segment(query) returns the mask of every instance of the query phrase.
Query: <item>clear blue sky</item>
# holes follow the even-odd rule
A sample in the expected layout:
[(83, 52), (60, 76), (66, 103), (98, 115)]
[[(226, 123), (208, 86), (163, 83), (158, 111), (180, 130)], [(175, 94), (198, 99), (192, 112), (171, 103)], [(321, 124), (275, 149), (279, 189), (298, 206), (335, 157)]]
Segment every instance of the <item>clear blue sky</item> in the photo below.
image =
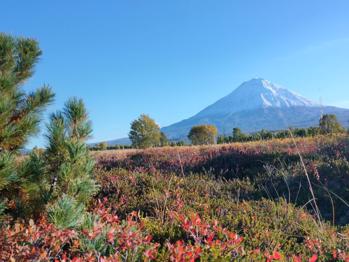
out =
[[(162, 127), (191, 116), (208, 105), (235, 89), (240, 83), (255, 77), (263, 77), (297, 92), (311, 99), (327, 104), (349, 107), (349, 0), (343, 0), (192, 0), (93, 0), (62, 0), (58, 1), (36, 0), (1, 0), (0, 31), (15, 35), (32, 37), (38, 40), (43, 51), (43, 56), (32, 79), (26, 85), (26, 89), (30, 90), (44, 83), (50, 84), (56, 93), (56, 102), (47, 110), (51, 112), (60, 108), (70, 96), (82, 97), (88, 108), (94, 127), (93, 141), (102, 141), (126, 136), (129, 130), (129, 123), (141, 113), (146, 113), (153, 117)], [(42, 138), (36, 138), (30, 144), (42, 144)]]

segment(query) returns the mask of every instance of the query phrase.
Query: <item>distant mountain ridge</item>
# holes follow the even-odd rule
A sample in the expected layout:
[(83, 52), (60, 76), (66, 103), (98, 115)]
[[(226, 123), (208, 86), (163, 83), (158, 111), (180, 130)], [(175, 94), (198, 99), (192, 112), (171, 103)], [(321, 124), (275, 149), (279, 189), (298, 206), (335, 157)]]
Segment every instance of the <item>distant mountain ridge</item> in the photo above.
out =
[(231, 93), (201, 111), (192, 117), (161, 129), (171, 139), (182, 139), (186, 137), (191, 127), (195, 125), (204, 124), (213, 124), (217, 126), (220, 134), (230, 134), (234, 127), (239, 127), (245, 132), (255, 132), (262, 129), (275, 130), (285, 129), (291, 127), (306, 127), (318, 125), (318, 122), (322, 114), (335, 114), (343, 125), (348, 126), (349, 116), (349, 109), (340, 108), (329, 106), (323, 106), (286, 89), (267, 80), (258, 78), (243, 83)]
[(118, 145), (125, 146), (131, 145), (131, 142), (129, 138), (125, 137), (126, 138), (121, 138), (113, 140), (106, 141), (102, 141), (95, 143), (90, 143), (89, 146), (94, 147), (98, 145), (98, 144), (102, 142), (106, 142), (108, 145), (109, 146), (114, 146)]

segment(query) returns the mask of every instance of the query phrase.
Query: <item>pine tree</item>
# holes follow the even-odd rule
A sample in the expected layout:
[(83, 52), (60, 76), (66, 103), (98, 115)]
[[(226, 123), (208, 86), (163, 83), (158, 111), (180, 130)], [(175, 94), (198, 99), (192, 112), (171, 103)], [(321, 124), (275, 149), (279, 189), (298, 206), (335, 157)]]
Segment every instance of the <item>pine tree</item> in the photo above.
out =
[(75, 225), (79, 222), (71, 219), (79, 217), (80, 222), (81, 216), (75, 216), (70, 212), (82, 213), (92, 196), (97, 191), (98, 187), (93, 177), (94, 162), (90, 156), (86, 141), (89, 137), (92, 131), (90, 122), (84, 105), (82, 101), (74, 98), (66, 103), (64, 110), (51, 115), (50, 122), (47, 126), (47, 132), (46, 136), (48, 143), (47, 149), (41, 154), (33, 152), (30, 158), (26, 161), (24, 170), (22, 176), (23, 180), (22, 187), (26, 189), (28, 194), (25, 206), (31, 208), (21, 212), (34, 216), (40, 214), (48, 204), (49, 217), (57, 226), (63, 228), (68, 225)]
[(38, 126), (42, 110), (53, 100), (53, 94), (50, 88), (45, 86), (30, 93), (23, 92), (23, 84), (33, 75), (35, 66), (39, 59), (42, 53), (36, 41), (32, 39), (24, 38), (18, 38), (0, 33), (0, 196), (1, 210), (4, 210), (4, 200), (13, 195), (13, 190), (17, 190), (12, 186), (19, 181), (18, 175), (16, 169), (14, 157), (18, 150), (25, 145), (29, 137), (35, 134), (38, 130)]
[(89, 150), (86, 144), (86, 140), (90, 137), (92, 130), (91, 125), (86, 110), (82, 101), (74, 98), (68, 101), (63, 112), (59, 112), (51, 116), (51, 121), (48, 127), (48, 132), (47, 137), (49, 144), (45, 156), (50, 176), (50, 193), (52, 198), (60, 197), (63, 193), (75, 198), (80, 203), (87, 203), (90, 199), (91, 195), (95, 192), (97, 188), (94, 180), (92, 176), (94, 166), (94, 162), (89, 154)]

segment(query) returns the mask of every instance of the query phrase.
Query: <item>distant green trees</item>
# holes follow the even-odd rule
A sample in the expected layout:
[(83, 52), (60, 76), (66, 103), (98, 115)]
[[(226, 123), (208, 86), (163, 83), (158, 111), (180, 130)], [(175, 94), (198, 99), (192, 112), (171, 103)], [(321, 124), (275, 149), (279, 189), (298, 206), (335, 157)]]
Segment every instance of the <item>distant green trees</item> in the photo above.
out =
[(170, 145), (170, 142), (164, 132), (161, 132), (160, 135), (160, 146), (162, 146), (162, 147)]
[(325, 134), (336, 133), (344, 132), (344, 129), (337, 119), (336, 115), (330, 114), (326, 114), (321, 117), (319, 125), (320, 127), (321, 133)]
[(217, 140), (217, 143), (220, 144), (224, 143), (241, 142), (267, 140), (277, 136), (275, 135), (280, 135), (281, 137), (279, 138), (283, 138), (288, 136), (282, 131), (282, 133), (277, 133), (265, 130), (264, 129), (258, 132), (252, 133), (250, 134), (244, 133), (238, 128), (234, 128), (231, 136), (224, 135), (220, 135)]
[(169, 146), (173, 147), (180, 146), (184, 146), (187, 144), (185, 142), (181, 140), (182, 141), (173, 141), (169, 143)]
[(117, 145), (119, 144), (113, 145), (108, 145), (108, 143), (106, 149), (105, 146), (105, 142), (101, 142), (103, 143), (100, 143), (91, 147), (90, 145), (89, 150), (94, 151), (112, 150), (116, 150), (129, 149), (134, 148), (130, 145)]
[(243, 141), (247, 140), (248, 136), (242, 132), (240, 128), (233, 128), (232, 139), (234, 141)]
[(191, 128), (190, 133), (189, 131), (188, 137), (193, 145), (205, 145), (212, 144), (216, 143), (216, 139), (218, 132), (217, 128), (213, 125), (199, 125)]
[[(320, 134), (324, 134), (344, 132), (345, 131), (338, 121), (335, 115), (324, 115), (319, 122), (319, 127), (299, 128), (291, 128), (286, 130), (272, 131), (263, 129), (260, 131), (252, 133), (243, 133), (241, 129), (237, 127), (233, 128), (231, 135), (218, 135), (218, 129), (213, 125), (200, 125), (192, 127), (188, 135), (189, 139), (193, 145), (213, 144), (217, 142), (219, 144), (225, 143), (240, 142), (267, 140), (274, 138), (280, 139), (294, 137), (303, 137), (316, 136)], [(186, 144), (182, 141), (177, 142), (173, 141), (169, 141), (164, 133), (160, 131), (160, 129), (153, 119), (146, 115), (141, 115), (138, 119), (132, 122), (129, 137), (132, 142), (132, 147), (143, 148), (161, 146), (182, 146)]]
[(108, 148), (108, 143), (106, 142), (101, 142), (97, 144), (96, 147), (97, 150), (107, 150)]
[(147, 148), (152, 147), (159, 146), (163, 143), (166, 143), (167, 139), (163, 133), (161, 133), (160, 128), (154, 120), (147, 115), (143, 114), (137, 119), (131, 123), (131, 129), (129, 133), (129, 137), (132, 143), (132, 146), (136, 148)]
[(168, 146), (173, 146), (172, 142), (169, 141), (165, 134), (166, 133), (161, 132), (159, 127), (153, 119), (146, 115), (141, 115), (138, 119), (134, 120), (131, 124), (131, 129), (129, 133), (129, 137), (133, 145), (109, 145), (105, 142), (98, 143), (89, 149), (95, 151), (106, 150), (113, 150), (137, 148), (161, 147)]
[(224, 135), (220, 135), (217, 140), (217, 143), (221, 144), (223, 143), (242, 142), (251, 141), (268, 140), (274, 138), (280, 139), (294, 137), (309, 137), (316, 136), (322, 134), (329, 134), (345, 132), (345, 130), (341, 124), (340, 124), (335, 115), (327, 114), (328, 115), (323, 115), (319, 121), (319, 127), (299, 128), (291, 128), (286, 130), (274, 131), (269, 131), (264, 129), (260, 131), (248, 134), (244, 133), (238, 128), (234, 128), (231, 136)]

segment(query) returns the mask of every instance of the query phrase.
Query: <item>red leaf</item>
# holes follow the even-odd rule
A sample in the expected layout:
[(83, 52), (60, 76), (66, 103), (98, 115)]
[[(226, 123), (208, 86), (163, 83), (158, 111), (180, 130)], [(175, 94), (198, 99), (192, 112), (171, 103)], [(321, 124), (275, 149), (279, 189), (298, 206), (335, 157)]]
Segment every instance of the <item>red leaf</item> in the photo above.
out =
[(316, 262), (318, 259), (318, 257), (315, 253), (309, 260), (309, 262)]

